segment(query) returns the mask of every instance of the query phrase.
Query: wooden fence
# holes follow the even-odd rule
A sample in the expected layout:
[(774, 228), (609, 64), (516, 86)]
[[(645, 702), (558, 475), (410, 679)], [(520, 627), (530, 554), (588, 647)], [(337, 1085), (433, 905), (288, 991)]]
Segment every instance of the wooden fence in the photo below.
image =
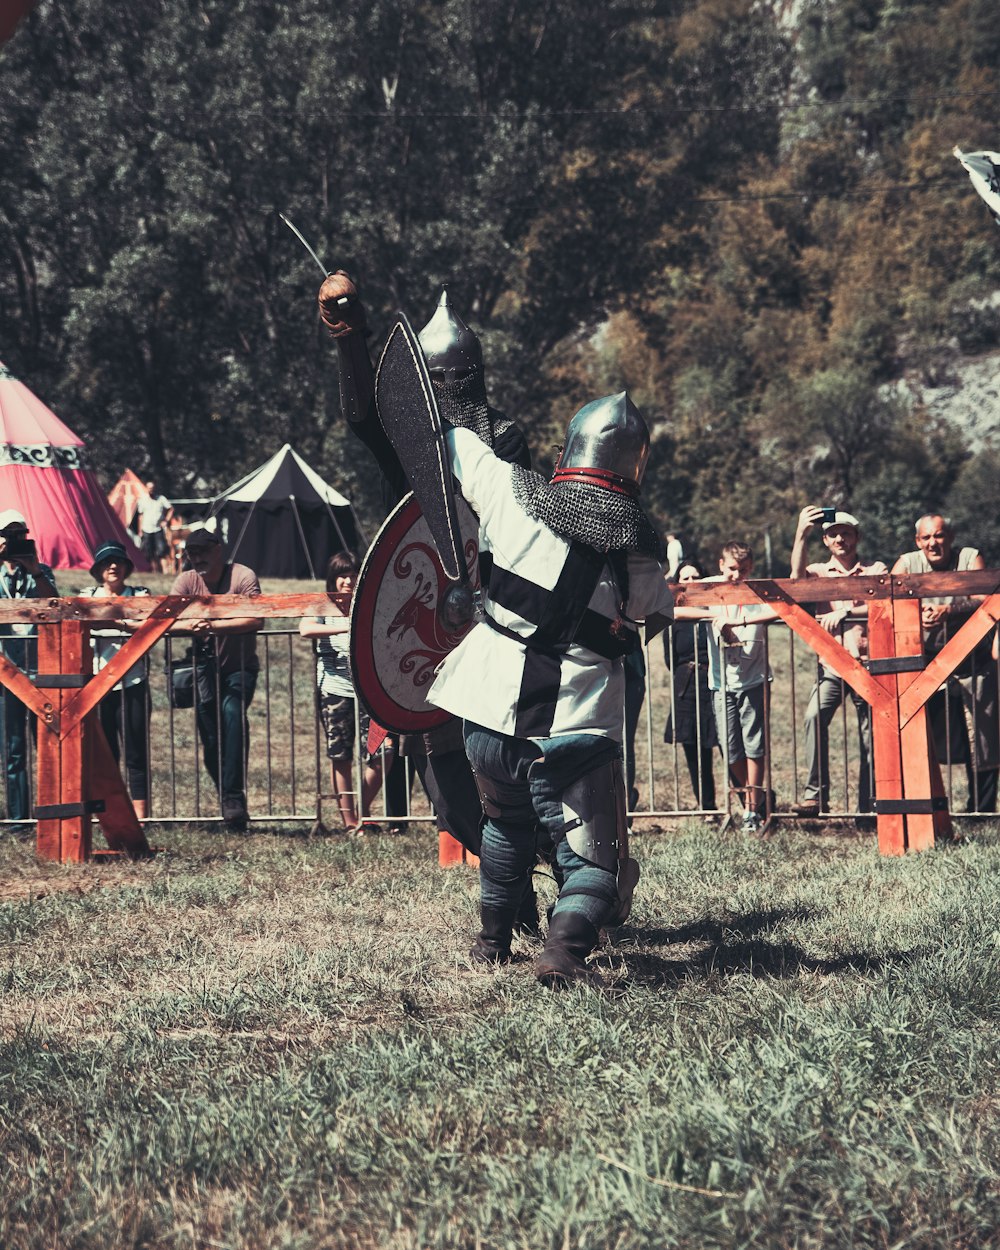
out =
[[(817, 623), (804, 605), (825, 602), (849, 587), (823, 579), (694, 584), (686, 589), (685, 602), (692, 606), (762, 603), (771, 608), (816, 654), (871, 706), (878, 841), (882, 854), (896, 855), (928, 848), (952, 831), (947, 800), (928, 732), (926, 702), (1000, 619), (1000, 570), (978, 570), (973, 572), (851, 578), (850, 594), (869, 605), (869, 659), (860, 663)], [(0, 656), (0, 682), (38, 717), (37, 848), (41, 857), (65, 861), (91, 859), (91, 819), (96, 814), (111, 852), (139, 856), (151, 853), (118, 769), (96, 720), (96, 705), (176, 621), (246, 617), (249, 601), (238, 595), (200, 597), (68, 598), (0, 601), (0, 622), (30, 622), (38, 625), (38, 675), (34, 680)], [(983, 596), (973, 615), (934, 658), (924, 663), (919, 604), (923, 596)], [(109, 665), (93, 675), (89, 625), (126, 617), (143, 622)], [(330, 602), (324, 594), (262, 596), (253, 600), (254, 617), (292, 619), (325, 613)]]

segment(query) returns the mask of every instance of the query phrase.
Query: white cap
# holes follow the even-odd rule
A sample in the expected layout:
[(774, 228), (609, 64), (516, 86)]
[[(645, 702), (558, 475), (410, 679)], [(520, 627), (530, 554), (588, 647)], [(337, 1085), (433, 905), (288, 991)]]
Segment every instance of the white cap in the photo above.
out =
[(856, 517), (845, 511), (837, 510), (833, 521), (822, 524), (823, 533), (836, 526), (850, 526), (856, 530), (860, 530), (860, 523)]
[(218, 523), (217, 518), (213, 517), (205, 521), (194, 522), (187, 530), (187, 546), (210, 543), (219, 544), (221, 540), (218, 530)]
[(28, 525), (26, 520), (22, 514), (13, 509), (8, 509), (0, 513), (0, 532), (16, 525), (28, 529)]

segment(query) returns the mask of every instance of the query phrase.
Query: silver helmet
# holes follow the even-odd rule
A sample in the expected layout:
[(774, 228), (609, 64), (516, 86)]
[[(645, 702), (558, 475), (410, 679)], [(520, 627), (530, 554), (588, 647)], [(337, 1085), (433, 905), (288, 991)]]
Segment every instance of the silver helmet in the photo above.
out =
[(582, 542), (600, 551), (625, 550), (659, 558), (659, 539), (637, 500), (649, 450), (649, 432), (643, 417), (624, 391), (586, 404), (571, 420), (560, 461), (550, 481), (514, 466), (512, 483), (516, 500), (526, 513), (567, 539)]
[(649, 452), (649, 432), (641, 413), (625, 391), (590, 402), (579, 410), (568, 426), (563, 450), (552, 481), (583, 481), (607, 490), (634, 495), (638, 494)]
[(454, 311), (449, 302), (447, 288), (444, 288), (433, 316), (419, 333), (418, 337), (432, 381), (453, 381), (467, 376), (474, 371), (483, 372), (483, 360), (481, 344), (477, 336)]
[(506, 420), (489, 408), (485, 384), (482, 349), (478, 337), (451, 308), (446, 287), (442, 292), (435, 313), (418, 335), (441, 415), (453, 425), (469, 429), (490, 447), (495, 445), (498, 418), (507, 425)]

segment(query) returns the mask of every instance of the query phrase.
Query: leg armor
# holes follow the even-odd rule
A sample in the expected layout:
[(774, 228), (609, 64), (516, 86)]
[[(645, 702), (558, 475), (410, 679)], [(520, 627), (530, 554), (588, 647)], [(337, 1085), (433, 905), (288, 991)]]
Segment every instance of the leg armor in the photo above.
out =
[(572, 850), (582, 858), (616, 875), (619, 901), (617, 910), (607, 923), (613, 925), (623, 924), (631, 909), (632, 895), (639, 878), (639, 865), (629, 855), (624, 772), (620, 759), (611, 759), (574, 781), (562, 793), (562, 803), (565, 822), (563, 834)]

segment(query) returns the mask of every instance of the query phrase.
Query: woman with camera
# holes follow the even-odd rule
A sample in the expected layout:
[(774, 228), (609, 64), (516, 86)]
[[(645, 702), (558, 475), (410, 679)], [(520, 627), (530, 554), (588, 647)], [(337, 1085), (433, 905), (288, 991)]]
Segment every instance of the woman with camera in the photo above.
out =
[[(59, 596), (51, 569), (38, 561), (35, 545), (28, 537), (28, 525), (23, 515), (12, 509), (0, 512), (0, 597), (12, 599), (51, 598)], [(4, 743), (7, 801), (7, 820), (26, 821), (31, 818), (27, 741), (28, 713), (26, 706), (16, 695), (4, 688), (2, 692)], [(34, 676), (37, 669), (36, 627), (26, 622), (12, 622), (0, 626), (0, 652), (29, 676)]]

